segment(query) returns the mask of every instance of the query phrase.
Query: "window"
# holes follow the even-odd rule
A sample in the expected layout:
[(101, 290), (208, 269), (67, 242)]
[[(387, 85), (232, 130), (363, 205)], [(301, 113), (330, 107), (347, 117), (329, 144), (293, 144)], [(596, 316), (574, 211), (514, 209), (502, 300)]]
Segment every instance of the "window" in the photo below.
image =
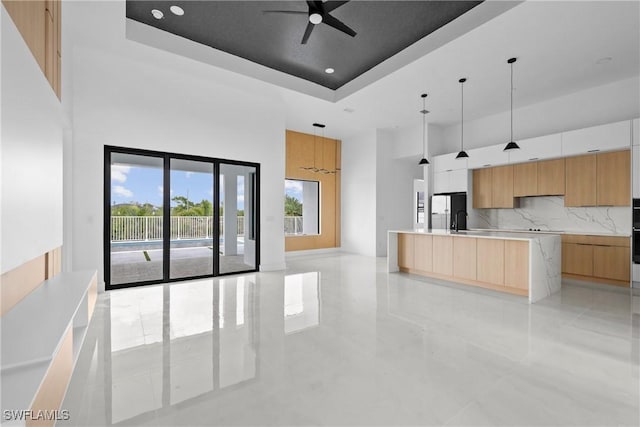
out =
[(284, 225), (285, 235), (318, 235), (320, 232), (319, 228), (320, 184), (318, 181), (310, 181), (285, 179), (285, 198), (284, 213), (285, 211)]

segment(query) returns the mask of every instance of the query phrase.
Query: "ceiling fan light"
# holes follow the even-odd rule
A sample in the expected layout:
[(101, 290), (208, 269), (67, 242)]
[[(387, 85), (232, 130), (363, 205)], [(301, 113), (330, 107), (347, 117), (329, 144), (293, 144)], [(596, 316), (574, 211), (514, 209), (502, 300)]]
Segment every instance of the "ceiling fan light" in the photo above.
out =
[(428, 160), (427, 159), (423, 157), (419, 162), (419, 165), (428, 165), (430, 164)]
[(321, 23), (323, 18), (322, 19), (322, 15), (320, 13), (314, 12), (309, 15), (309, 22), (310, 22), (315, 25), (317, 25)]
[(505, 147), (503, 151), (507, 151), (511, 150), (520, 149), (519, 145), (516, 142), (512, 141), (505, 146)]
[(469, 157), (465, 150), (461, 151), (457, 154), (456, 159), (468, 158)]

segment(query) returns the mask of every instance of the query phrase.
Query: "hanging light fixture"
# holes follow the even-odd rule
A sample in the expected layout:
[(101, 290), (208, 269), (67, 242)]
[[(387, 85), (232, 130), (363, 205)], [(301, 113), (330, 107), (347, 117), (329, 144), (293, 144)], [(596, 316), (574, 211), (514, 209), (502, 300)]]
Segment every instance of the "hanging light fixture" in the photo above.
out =
[(466, 78), (462, 78), (458, 81), (461, 83), (461, 151), (457, 154), (456, 159), (467, 158), (470, 156), (464, 151), (464, 144), (463, 146), (464, 138), (464, 86), (464, 82), (466, 82)]
[(426, 130), (426, 116), (429, 112), (425, 107), (425, 102), (427, 95), (426, 93), (421, 95), (422, 100), (423, 108), (420, 112), (422, 115), (422, 140), (423, 156), (421, 160), (419, 161), (419, 165), (428, 165), (429, 161), (427, 160), (425, 152)]
[(505, 147), (503, 151), (507, 151), (521, 148), (518, 145), (514, 140), (513, 135), (513, 90), (514, 92), (513, 83), (513, 65), (516, 61), (516, 57), (510, 58), (507, 62), (511, 67), (511, 81), (510, 104), (510, 111), (511, 115), (510, 126), (510, 134), (511, 136), (510, 141)]

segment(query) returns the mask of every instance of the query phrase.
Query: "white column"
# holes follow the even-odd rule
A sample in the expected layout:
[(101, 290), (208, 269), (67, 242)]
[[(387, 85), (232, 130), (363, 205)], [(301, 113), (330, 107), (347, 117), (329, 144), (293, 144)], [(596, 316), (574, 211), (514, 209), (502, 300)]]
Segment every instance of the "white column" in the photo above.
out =
[(223, 251), (225, 256), (233, 255), (237, 255), (237, 174), (231, 172), (225, 171), (224, 176), (224, 197), (223, 202), (224, 210), (223, 214), (224, 240), (224, 249)]

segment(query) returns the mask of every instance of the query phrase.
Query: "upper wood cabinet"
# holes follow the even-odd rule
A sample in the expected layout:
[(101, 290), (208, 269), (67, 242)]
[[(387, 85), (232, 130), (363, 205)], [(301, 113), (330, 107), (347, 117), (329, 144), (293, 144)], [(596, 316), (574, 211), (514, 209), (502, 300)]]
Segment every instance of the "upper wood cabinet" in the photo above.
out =
[(534, 196), (538, 194), (538, 162), (525, 163), (517, 164), (513, 166), (513, 197)]
[(483, 169), (479, 169), (473, 170), (473, 208), (492, 208), (492, 168), (485, 168)]
[(513, 150), (509, 152), (509, 160), (511, 163), (532, 161), (562, 157), (562, 134), (558, 133), (549, 135), (517, 141), (520, 148), (519, 150)]
[(597, 206), (630, 206), (631, 183), (630, 180), (631, 176), (630, 169), (631, 165), (630, 150), (608, 153), (602, 153), (597, 155), (597, 170), (596, 174), (597, 180)]
[(628, 119), (627, 121), (613, 123), (565, 132), (562, 133), (562, 156), (571, 156), (595, 152), (619, 150), (630, 146), (631, 123)]
[(508, 165), (506, 166), (501, 166), (492, 168), (491, 176), (492, 188), (492, 194), (491, 199), (493, 208), (514, 208), (514, 190), (513, 165)]
[(560, 195), (565, 195), (565, 159), (555, 159), (551, 160), (541, 161), (537, 162), (537, 195), (543, 196)]
[(573, 157), (565, 159), (565, 166), (566, 188), (564, 202), (565, 206), (573, 207), (582, 206), (596, 206), (596, 154)]

